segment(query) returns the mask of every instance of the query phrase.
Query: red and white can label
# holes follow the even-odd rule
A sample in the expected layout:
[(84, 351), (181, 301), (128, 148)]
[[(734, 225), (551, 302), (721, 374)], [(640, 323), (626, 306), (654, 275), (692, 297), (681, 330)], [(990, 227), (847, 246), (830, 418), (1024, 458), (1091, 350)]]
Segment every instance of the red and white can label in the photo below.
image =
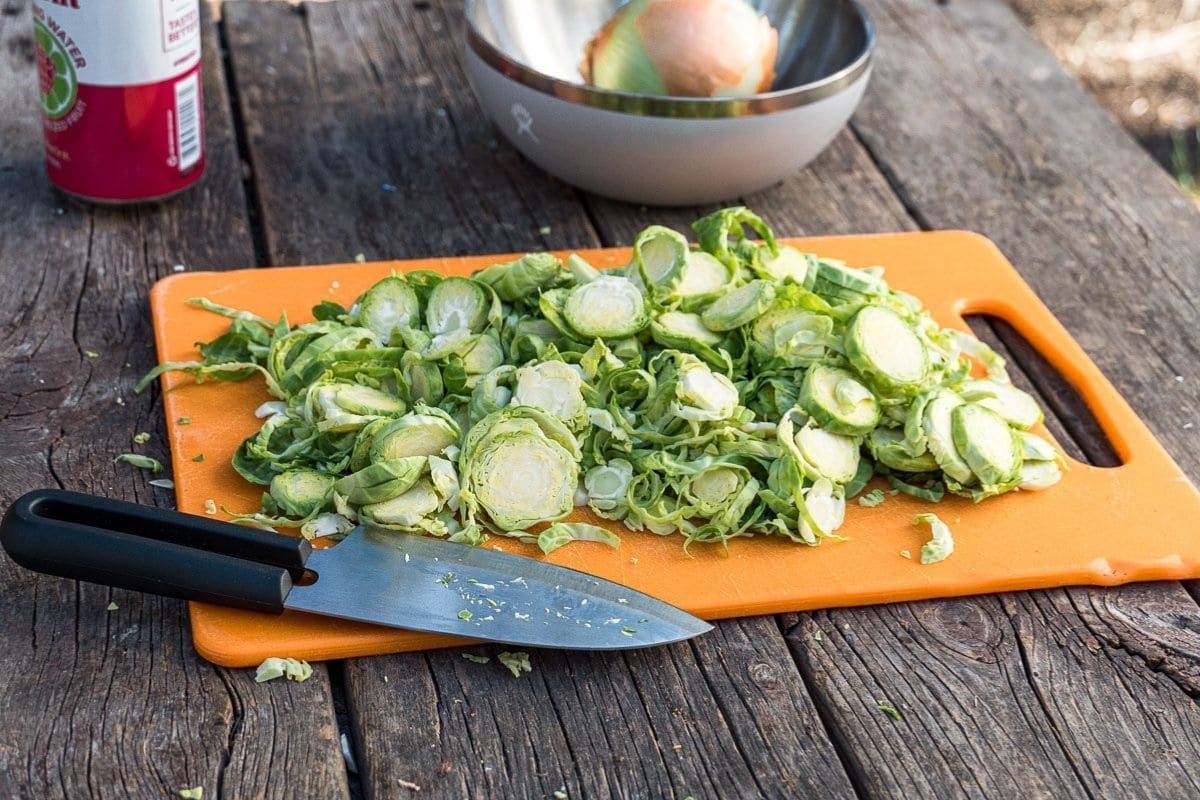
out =
[(35, 0), (33, 11), (40, 93), (44, 117), (47, 169), (52, 182), (67, 192), (89, 199), (120, 202), (152, 199), (176, 193), (198, 180), (205, 166), (203, 102), (200, 72), (200, 0)]

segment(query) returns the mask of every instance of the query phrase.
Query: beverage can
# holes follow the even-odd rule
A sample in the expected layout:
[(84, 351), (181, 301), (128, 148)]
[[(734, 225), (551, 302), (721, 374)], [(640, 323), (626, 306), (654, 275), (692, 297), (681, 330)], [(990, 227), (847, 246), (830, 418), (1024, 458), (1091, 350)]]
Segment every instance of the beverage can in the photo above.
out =
[(48, 176), (53, 183), (67, 193), (92, 201), (120, 203), (153, 200), (173, 195), (199, 181), (205, 166), (204, 122), (200, 52), (201, 48), (199, 0), (34, 0), (33, 20)]

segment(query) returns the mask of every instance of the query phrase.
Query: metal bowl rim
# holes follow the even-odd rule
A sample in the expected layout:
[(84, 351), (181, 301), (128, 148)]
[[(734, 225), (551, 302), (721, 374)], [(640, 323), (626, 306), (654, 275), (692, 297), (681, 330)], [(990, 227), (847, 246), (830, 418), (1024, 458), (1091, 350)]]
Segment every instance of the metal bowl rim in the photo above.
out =
[(861, 52), (846, 66), (822, 78), (805, 84), (739, 98), (703, 98), (651, 95), (610, 90), (556, 78), (515, 60), (487, 40), (475, 27), (473, 10), (478, 0), (466, 0), (467, 44), (480, 59), (501, 74), (539, 92), (576, 104), (604, 110), (641, 116), (691, 118), (728, 118), (770, 114), (809, 105), (834, 95), (854, 84), (869, 69), (876, 43), (875, 26), (869, 13), (859, 0), (838, 0), (852, 7), (863, 27), (864, 42)]

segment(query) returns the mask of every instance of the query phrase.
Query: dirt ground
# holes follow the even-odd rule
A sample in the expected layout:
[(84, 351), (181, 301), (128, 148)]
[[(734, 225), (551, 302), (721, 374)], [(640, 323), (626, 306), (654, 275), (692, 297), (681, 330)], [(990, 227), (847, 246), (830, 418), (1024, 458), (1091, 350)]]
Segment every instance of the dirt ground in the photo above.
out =
[(1200, 183), (1200, 0), (1008, 0), (1025, 23), (1056, 55), (1186, 188), (1196, 193)]

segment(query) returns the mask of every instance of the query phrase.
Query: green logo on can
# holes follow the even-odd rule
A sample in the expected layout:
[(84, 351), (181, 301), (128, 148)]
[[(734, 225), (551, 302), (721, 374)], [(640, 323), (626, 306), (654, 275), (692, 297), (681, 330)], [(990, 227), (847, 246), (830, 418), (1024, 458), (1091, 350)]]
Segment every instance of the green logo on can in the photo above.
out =
[(41, 105), (47, 117), (53, 120), (62, 118), (74, 107), (77, 95), (78, 83), (74, 65), (61, 41), (42, 23), (35, 20), (34, 27), (38, 68)]

